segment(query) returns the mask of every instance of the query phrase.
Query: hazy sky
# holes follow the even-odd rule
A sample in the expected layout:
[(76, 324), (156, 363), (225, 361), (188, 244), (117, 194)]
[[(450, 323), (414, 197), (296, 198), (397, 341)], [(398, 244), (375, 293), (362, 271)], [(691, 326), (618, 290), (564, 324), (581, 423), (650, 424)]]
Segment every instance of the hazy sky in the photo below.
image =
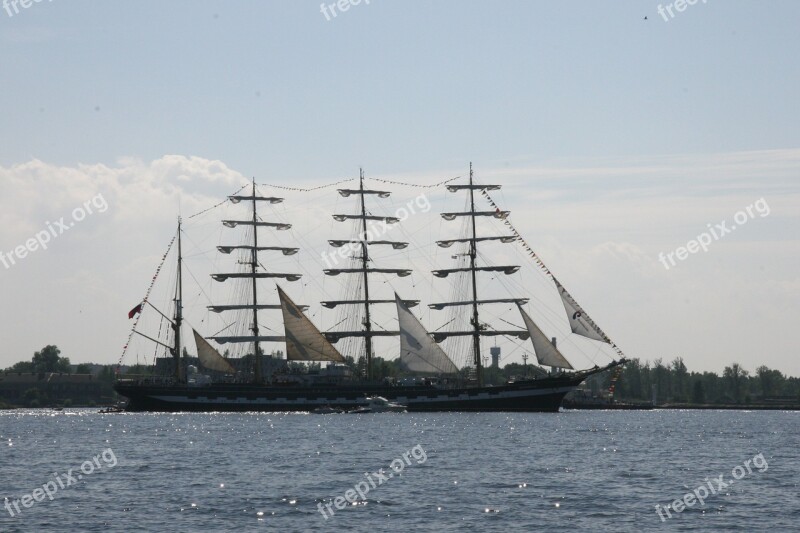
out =
[[(255, 175), (257, 182), (309, 187), (356, 176), (361, 165), (371, 177), (428, 184), (463, 175), (473, 160), (480, 181), (505, 185), (497, 199), (512, 211), (511, 221), (628, 356), (646, 359), (683, 357), (691, 370), (716, 370), (736, 360), (752, 372), (760, 363), (800, 376), (800, 134), (799, 3), (702, 0), (665, 22), (655, 1), (574, 2), (365, 0), (327, 20), (319, 1), (207, 2), (100, 2), (56, 0), (0, 13), (0, 252), (7, 254), (87, 202), (95, 212), (6, 269), (0, 261), (0, 368), (26, 358), (46, 344), (57, 344), (72, 361), (116, 362), (130, 327), (126, 312), (142, 297), (173, 231), (179, 209), (185, 216), (215, 204)], [(312, 193), (290, 193), (277, 214), (296, 226), (283, 240), (303, 239), (301, 255), (288, 264), (306, 272), (300, 293), (322, 327), (333, 326), (336, 317), (320, 314), (317, 299), (337, 295), (337, 281), (305, 282), (319, 273), (326, 238), (348, 237), (329, 215), (352, 206), (329, 189)], [(231, 237), (219, 229), (218, 217), (233, 212), (226, 207), (186, 222), (204, 291), (220, 291), (208, 281), (214, 247)], [(738, 228), (666, 270), (660, 258), (724, 222)], [(448, 254), (419, 246), (401, 257), (422, 271), (447, 265)], [(405, 229), (423, 244), (439, 238), (439, 217), (414, 216)], [(557, 309), (557, 296), (542, 279), (513, 286), (536, 293), (541, 309)], [(398, 285), (426, 303), (448, 289), (417, 273), (419, 286)], [(390, 187), (395, 196), (384, 208), (388, 213), (420, 193), (417, 189)], [(430, 190), (432, 211), (460, 204), (441, 190)], [(194, 324), (204, 323), (205, 302), (186, 300)], [(561, 336), (564, 325), (552, 314), (539, 316)], [(432, 330), (444, 322), (426, 310), (419, 314)], [(519, 250), (499, 251), (499, 259), (525, 261)], [(596, 352), (576, 365), (609, 360)], [(509, 347), (508, 363), (523, 352)]]

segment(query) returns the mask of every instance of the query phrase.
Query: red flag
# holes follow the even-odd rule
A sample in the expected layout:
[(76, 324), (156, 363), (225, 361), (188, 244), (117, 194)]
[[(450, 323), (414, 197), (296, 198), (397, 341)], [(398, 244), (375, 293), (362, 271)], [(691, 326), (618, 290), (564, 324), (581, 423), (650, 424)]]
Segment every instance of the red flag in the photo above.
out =
[(134, 307), (128, 314), (128, 319), (132, 319), (136, 314), (141, 312), (143, 304), (141, 303)]

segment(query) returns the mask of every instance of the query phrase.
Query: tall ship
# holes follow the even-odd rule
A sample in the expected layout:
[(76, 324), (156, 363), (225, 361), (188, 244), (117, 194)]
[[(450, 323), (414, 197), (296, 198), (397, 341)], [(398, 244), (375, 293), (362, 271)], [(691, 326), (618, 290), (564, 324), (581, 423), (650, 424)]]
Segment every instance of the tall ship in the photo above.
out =
[[(463, 210), (440, 213), (443, 223), (461, 221), (460, 237), (435, 241), (437, 247), (456, 250), (455, 264), (429, 271), (430, 276), (448, 281), (452, 299), (427, 303), (430, 312), (444, 311), (457, 327), (429, 332), (418, 314), (421, 300), (405, 298), (414, 294), (383, 294), (393, 278), (410, 277), (413, 265), (381, 264), (374, 256), (374, 249), (403, 250), (413, 243), (387, 239), (388, 231), (375, 231), (402, 223), (402, 217), (377, 214), (387, 210), (369, 209), (368, 204), (387, 200), (392, 192), (367, 187), (361, 171), (355, 188), (338, 188), (340, 197), (357, 199), (355, 212), (332, 215), (334, 221), (352, 223), (351, 238), (328, 240), (329, 247), (352, 253), (346, 265), (322, 269), (319, 276), (342, 278), (343, 298), (320, 301), (320, 312), (336, 310), (342, 318), (330, 331), (321, 331), (309, 315), (310, 306), (293, 301), (293, 286), (303, 279), (303, 273), (274, 271), (268, 257), (295, 256), (301, 248), (274, 242), (274, 233), (289, 231), (292, 223), (262, 219), (262, 211), (285, 200), (263, 194), (254, 180), (225, 201), (249, 206), (248, 215), (222, 220), (224, 228), (246, 230), (238, 244), (230, 244), (226, 233), (216, 252), (238, 258), (236, 271), (210, 274), (214, 283), (227, 285), (234, 302), (208, 304), (206, 312), (231, 317), (228, 326), (214, 334), (191, 327), (196, 356), (189, 354), (185, 337), (184, 297), (185, 260), (183, 246), (185, 231), (181, 221), (143, 300), (128, 315), (135, 322), (120, 362), (124, 362), (134, 338), (154, 344), (154, 362), (138, 375), (122, 374), (113, 387), (127, 402), (127, 411), (311, 411), (319, 408), (358, 410), (377, 397), (406, 406), (408, 411), (558, 411), (564, 397), (591, 376), (625, 364), (625, 356), (558, 281), (510, 223), (509, 212), (499, 208), (489, 194), (501, 186), (476, 183), (470, 163), (469, 178), (462, 183), (446, 183), (446, 192), (466, 196)], [(491, 243), (523, 247), (559, 294), (572, 335), (612, 348), (615, 355), (608, 364), (576, 370), (559, 348), (555, 338), (547, 335), (526, 309), (531, 298), (500, 293), (483, 279), (503, 278), (518, 273), (520, 265), (492, 265), (478, 249)], [(486, 344), (501, 337), (528, 344), (539, 363), (533, 373), (501, 381), (487, 382)], [(168, 257), (175, 257), (174, 291), (165, 310), (154, 303), (150, 293)], [(504, 319), (505, 327), (493, 327), (482, 317), (494, 306), (515, 307), (516, 323)], [(505, 233), (485, 236), (478, 228), (485, 220), (501, 221)], [(395, 317), (389, 330), (374, 319), (377, 311), (386, 316), (387, 308)], [(145, 331), (144, 313), (154, 316), (157, 332)], [(480, 195), (489, 209), (475, 207)], [(453, 347), (449, 354), (442, 346), (450, 339)], [(388, 360), (395, 375), (385, 375)], [(230, 357), (230, 347), (242, 357)], [(500, 350), (490, 346), (494, 357)], [(265, 312), (274, 318), (265, 322)]]

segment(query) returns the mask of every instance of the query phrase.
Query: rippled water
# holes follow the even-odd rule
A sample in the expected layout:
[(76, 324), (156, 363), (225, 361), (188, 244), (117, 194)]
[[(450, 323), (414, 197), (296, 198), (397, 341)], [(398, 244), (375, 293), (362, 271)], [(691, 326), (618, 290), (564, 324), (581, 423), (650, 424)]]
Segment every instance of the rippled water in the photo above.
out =
[[(800, 530), (800, 497), (798, 493), (800, 412), (671, 411), (635, 412), (570, 411), (557, 414), (449, 414), (312, 415), (296, 414), (102, 414), (79, 410), (56, 412), (39, 410), (0, 412), (0, 501), (17, 499), (59, 476), (63, 483), (70, 468), (76, 481), (13, 517), (0, 508), (0, 531), (325, 531), (329, 530), (382, 531), (506, 531), (512, 527), (522, 531), (606, 530), (611, 531), (691, 530), (792, 531)], [(762, 452), (768, 466), (762, 473), (755, 468), (720, 494), (708, 496), (705, 508), (693, 507), (662, 523), (654, 507), (663, 506), (723, 474), (726, 483), (732, 480), (732, 470)], [(327, 504), (382, 467), (388, 478), (366, 494), (366, 504), (351, 505), (324, 519), (317, 503)], [(390, 463), (400, 457), (403, 472), (388, 479)], [(94, 472), (77, 481), (81, 466)], [(417, 450), (403, 462), (402, 455), (418, 445)], [(93, 465), (83, 465), (109, 448)]]

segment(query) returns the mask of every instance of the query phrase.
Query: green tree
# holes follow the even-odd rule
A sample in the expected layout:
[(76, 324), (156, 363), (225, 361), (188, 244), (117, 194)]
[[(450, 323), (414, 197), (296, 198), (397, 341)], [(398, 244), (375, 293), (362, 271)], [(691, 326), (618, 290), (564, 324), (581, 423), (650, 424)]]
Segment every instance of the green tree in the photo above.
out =
[(777, 370), (772, 370), (764, 365), (757, 367), (756, 372), (762, 397), (773, 396), (779, 395), (785, 381), (785, 378), (781, 372)]
[(26, 390), (23, 394), (23, 398), (30, 407), (38, 407), (46, 402), (46, 397), (36, 388), (31, 388)]
[(681, 357), (677, 357), (671, 364), (671, 368), (673, 377), (673, 399), (680, 402), (685, 401), (687, 396), (688, 374), (688, 370)]
[(60, 357), (60, 351), (55, 345), (48, 345), (40, 351), (36, 352), (32, 358), (32, 362), (36, 372), (41, 373), (55, 372), (56, 373), (70, 373), (70, 363), (68, 358), (64, 357)]
[(705, 371), (699, 378), (703, 384), (703, 388), (705, 393), (707, 403), (718, 403), (724, 401), (724, 384), (721, 378), (716, 373)]
[(373, 357), (372, 362), (373, 379), (377, 380), (381, 380), (388, 377), (397, 377), (402, 373), (397, 365), (395, 360), (388, 360), (378, 357)]
[(6, 370), (7, 372), (24, 373), (31, 373), (35, 372), (35, 368), (32, 362), (21, 361), (15, 364), (11, 367)]
[(115, 379), (114, 365), (104, 365), (100, 371), (98, 375), (98, 380), (108, 383), (114, 383)]
[(488, 385), (500, 385), (506, 382), (506, 379), (501, 369), (492, 367), (484, 368), (484, 383)]
[(48, 345), (40, 351), (35, 352), (34, 356), (30, 362), (18, 362), (6, 370), (7, 372), (28, 373), (70, 373), (70, 363), (69, 358), (64, 357), (60, 357), (60, 351), (55, 345)]
[(702, 380), (699, 379), (694, 382), (692, 396), (692, 403), (699, 404), (705, 404), (706, 402), (705, 392)]
[(654, 375), (654, 382), (656, 386), (657, 401), (665, 401), (671, 389), (670, 386), (671, 382), (670, 369), (664, 365), (661, 358), (654, 359), (654, 365), (652, 371)]
[(91, 372), (91, 368), (89, 364), (83, 363), (85, 364), (81, 364), (77, 365), (76, 370), (75, 369), (76, 374), (90, 374)]
[(733, 399), (737, 403), (741, 403), (745, 389), (747, 379), (749, 374), (738, 363), (734, 363), (729, 367), (725, 367), (723, 374), (723, 378)]
[[(146, 376), (153, 375), (154, 371), (154, 366), (150, 365), (137, 364), (129, 367), (126, 373), (127, 374), (139, 376)], [(109, 367), (112, 372), (113, 374), (113, 367)]]
[(641, 400), (646, 399), (646, 394), (643, 390), (643, 369), (639, 358), (632, 358), (624, 367), (621, 376), (617, 383), (615, 391), (616, 396), (622, 398), (628, 398)]

